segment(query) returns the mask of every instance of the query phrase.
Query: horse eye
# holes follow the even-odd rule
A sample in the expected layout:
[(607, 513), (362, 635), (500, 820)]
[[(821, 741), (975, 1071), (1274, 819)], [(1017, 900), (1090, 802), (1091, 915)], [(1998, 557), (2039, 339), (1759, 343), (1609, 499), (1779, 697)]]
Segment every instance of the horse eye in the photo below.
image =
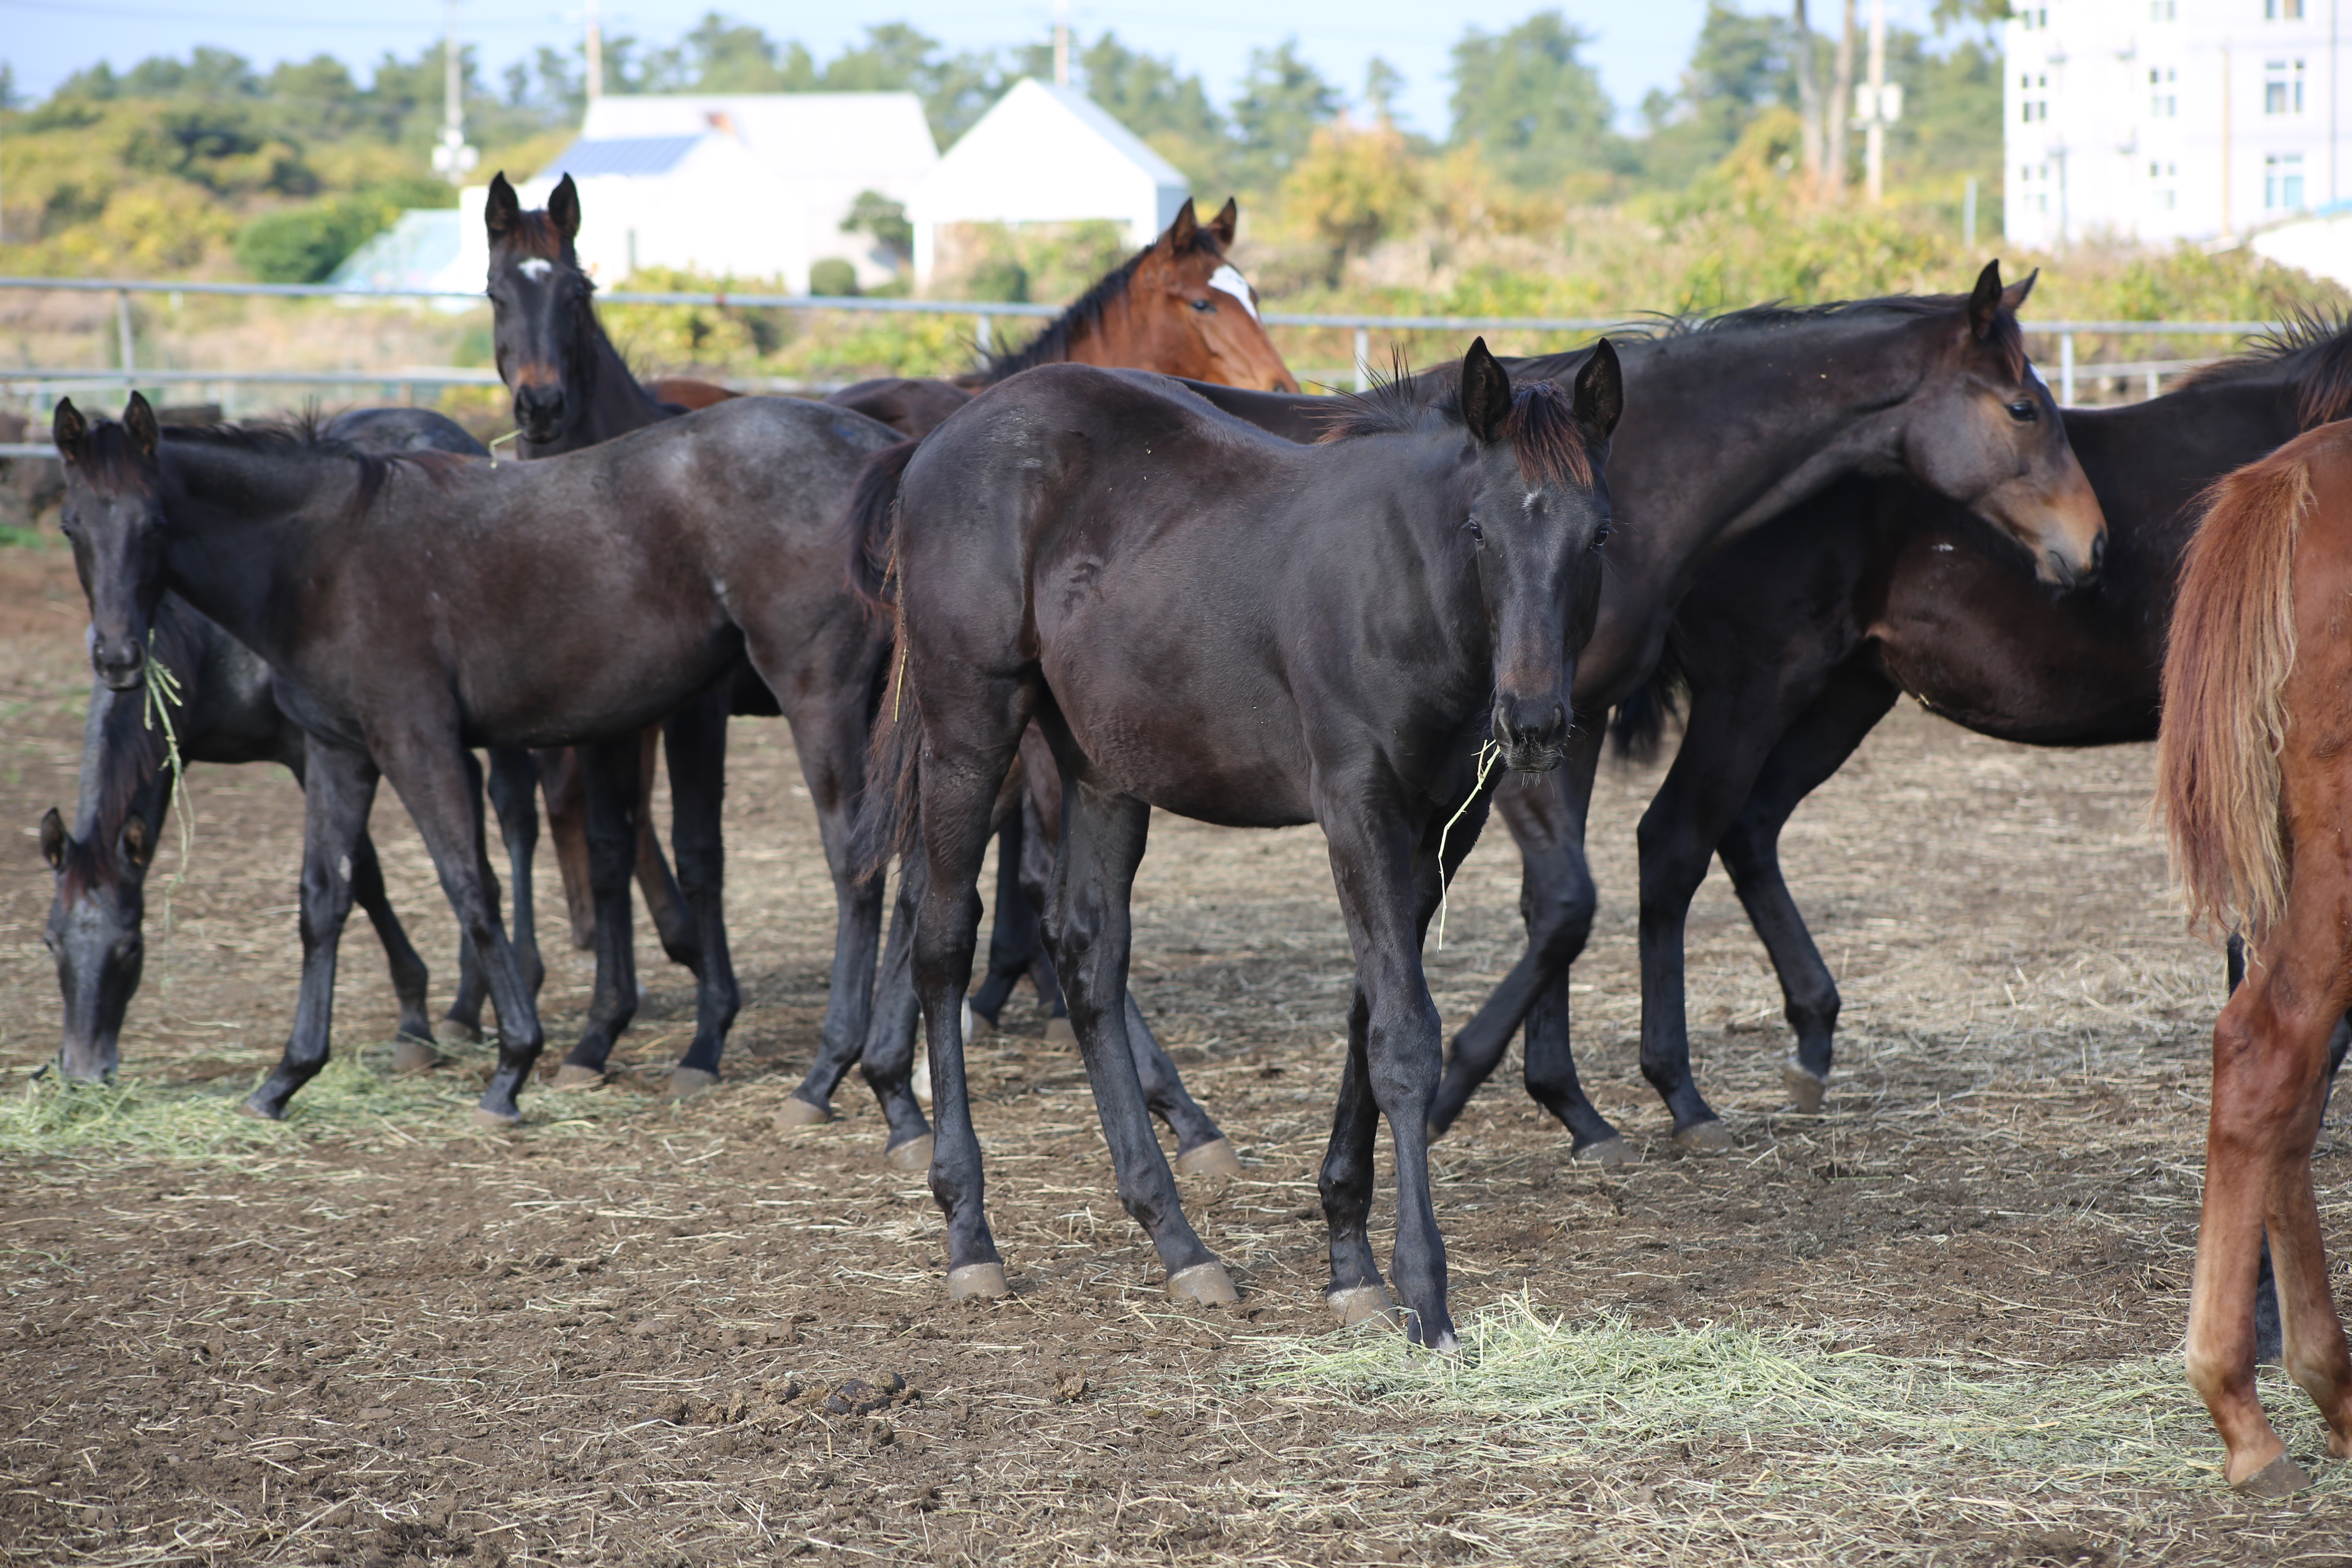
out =
[(1213, 311), (1216, 308), (1214, 301), (1205, 298), (1192, 300), (1190, 302), (1192, 309), (1196, 311), (1204, 313)]
[(1613, 531), (1613, 524), (1604, 522), (1597, 528), (1589, 548), (1596, 552), (1600, 551)]
[(2008, 405), (2008, 411), (2014, 421), (2020, 424), (2032, 424), (2038, 420), (2038, 406), (2032, 399), (2021, 399)]
[(1473, 517), (1466, 521), (1465, 526), (1467, 531), (1474, 541), (1483, 542), (1483, 531), (1476, 519)]

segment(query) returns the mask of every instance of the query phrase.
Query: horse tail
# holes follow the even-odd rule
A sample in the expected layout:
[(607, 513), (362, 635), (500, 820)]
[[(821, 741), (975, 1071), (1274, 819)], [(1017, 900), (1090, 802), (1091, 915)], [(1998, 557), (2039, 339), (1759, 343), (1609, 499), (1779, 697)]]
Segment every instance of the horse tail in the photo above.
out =
[(1687, 674), (1670, 643), (1645, 683), (1614, 708), (1609, 727), (1616, 753), (1621, 760), (1645, 763), (1654, 761), (1660, 752), (1667, 725), (1681, 717), (1689, 690)]
[(920, 724), (911, 694), (908, 691), (903, 619), (896, 628), (882, 698), (870, 734), (865, 788), (852, 832), (851, 862), (855, 878), (863, 882), (880, 875), (891, 861), (915, 853), (919, 837), (919, 802)]
[(2208, 492), (2206, 512), (2185, 556), (2164, 664), (2156, 803), (2168, 838), (2174, 877), (2184, 892), (2193, 923), (2236, 931), (2255, 947), (2284, 911), (2289, 851), (2282, 812), (2282, 752), (2287, 724), (2284, 690), (2296, 658), (2293, 557), (2312, 498), (2308, 439), (2226, 476)]
[(908, 439), (870, 455), (858, 474), (840, 524), (840, 535), (847, 558), (848, 582), (852, 594), (874, 614), (887, 617), (892, 613), (892, 579), (895, 574), (895, 519), (898, 493), (905, 470), (919, 446), (919, 441)]

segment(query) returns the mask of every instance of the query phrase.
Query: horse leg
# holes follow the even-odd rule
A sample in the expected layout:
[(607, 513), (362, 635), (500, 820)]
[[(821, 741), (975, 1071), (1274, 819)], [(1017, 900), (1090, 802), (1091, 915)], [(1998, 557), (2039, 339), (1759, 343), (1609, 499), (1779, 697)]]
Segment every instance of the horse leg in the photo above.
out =
[(973, 1013), (993, 1026), (1000, 1023), (1002, 1010), (1019, 980), (1030, 973), (1044, 941), (1035, 909), (1024, 889), (1022, 856), (1024, 845), (1024, 811), (1010, 812), (996, 834), (997, 870), (986, 974), (971, 998)]
[(640, 794), (642, 745), (636, 736), (575, 747), (587, 799), (586, 834), (594, 910), (595, 976), (588, 1018), (580, 1038), (566, 1055), (555, 1080), (558, 1089), (579, 1088), (603, 1082), (616, 1037), (632, 1020), (638, 999), (628, 886), (637, 844), (637, 821), (646, 803)]
[(364, 832), (379, 774), (366, 752), (307, 737), (305, 744), (305, 849), (300, 888), (300, 928), (303, 959), (295, 1020), (279, 1064), (243, 1103), (245, 1111), (269, 1120), (283, 1120), (289, 1099), (320, 1070), (329, 1059), (336, 960), (340, 936), (352, 900), (353, 858)]
[[(470, 943), (461, 941), (459, 948), (459, 984), (444, 1020), (455, 1036), (476, 1043), (482, 1038), (481, 1010), (488, 994), (486, 978), (478, 959)], [(468, 792), (478, 801), (483, 784), (483, 773), (479, 761), (470, 750), (464, 756)], [(419, 1070), (436, 1064), (431, 1060), (410, 1064), (402, 1070)], [(483, 865), (488, 866), (486, 843), (483, 847)], [(494, 878), (490, 884), (494, 901), (497, 897)]]
[(595, 902), (591, 886), (587, 842), (585, 784), (577, 747), (545, 749), (537, 753), (542, 793), (546, 803), (548, 833), (554, 846), (568, 912), (572, 947), (583, 950), (593, 947)]
[(528, 984), (535, 996), (544, 984), (544, 965), (537, 944), (532, 869), (540, 825), (536, 804), (539, 782), (538, 768), (531, 752), (524, 748), (493, 748), (489, 750), (488, 796), (497, 816), (509, 860), (510, 877), (509, 934)]
[[(1027, 786), (1016, 809), (1025, 825), (1019, 871), (1022, 894), (1041, 923), (1050, 904), (1063, 816), (1061, 774), (1050, 751), (1030, 739), (1037, 733), (1034, 727), (1023, 742)], [(1045, 1037), (1049, 1043), (1073, 1028), (1067, 1021), (1066, 1002), (1042, 923), (1028, 972), (1040, 1006), (1047, 1016)]]
[[(920, 856), (908, 856), (902, 865), (887, 942), (882, 957), (876, 1001), (861, 1058), (860, 1070), (875, 1094), (887, 1123), (885, 1160), (895, 1168), (911, 1171), (928, 1169), (935, 1149), (932, 1129), (912, 1090), (913, 1049), (919, 1021), (919, 1007), (912, 974), (913, 935), (924, 870)], [(802, 1121), (789, 1100), (779, 1123), (794, 1126)], [(806, 1084), (794, 1098), (806, 1098)]]
[[(1568, 970), (1588, 938), (1597, 904), (1562, 779), (1556, 773), (1528, 778), (1506, 777), (1491, 796), (1521, 849), (1523, 866), (1521, 911), (1529, 937), (1521, 957), (1454, 1041), (1430, 1115), (1430, 1137), (1434, 1141), (1452, 1127), (1471, 1097), (1500, 1064), (1513, 1034), (1528, 1025), (1530, 1059), (1536, 1052), (1533, 1012), (1538, 999), (1557, 988), (1564, 1005), (1546, 1021), (1557, 1023), (1559, 1033), (1544, 1038), (1545, 1083), (1556, 1084), (1562, 1062), (1570, 1086), (1575, 1075), (1567, 1047), (1565, 999)], [(1607, 1144), (1623, 1154), (1619, 1134), (1577, 1093), (1562, 1102), (1542, 1093), (1538, 1099), (1568, 1124), (1578, 1156)]]
[(395, 1070), (415, 1070), (439, 1063), (429, 1017), (429, 973), (425, 962), (410, 942), (388, 898), (378, 857), (371, 837), (363, 828), (351, 852), (351, 895), (367, 915), (385, 952), (401, 1019), (394, 1048)]
[(680, 885), (695, 921), (695, 940), (698, 952), (697, 1033), (672, 1075), (669, 1095), (677, 1099), (716, 1084), (725, 1039), (740, 1007), (740, 994), (730, 952), (724, 917), (721, 821), (730, 683), (719, 682), (666, 721), (665, 737), (672, 780), (673, 838)]
[[(854, 823), (866, 785), (870, 719), (864, 683), (842, 682), (785, 704), (836, 897), (836, 937), (817, 1058), (793, 1097), (809, 1109), (787, 1106), (787, 1113), (808, 1122), (830, 1119), (830, 1095), (866, 1047), (872, 1025), (885, 889), (880, 876), (864, 879), (857, 876)], [(779, 693), (793, 689), (793, 682), (771, 682)]]
[(1150, 1113), (1167, 1125), (1177, 1139), (1176, 1172), (1182, 1175), (1230, 1176), (1239, 1174), (1241, 1166), (1234, 1148), (1206, 1111), (1190, 1095), (1176, 1067), (1150, 1027), (1130, 988), (1125, 994), (1125, 1018), (1128, 1037), (1144, 1100)]
[(1795, 1036), (1795, 1046), (1784, 1067), (1784, 1083), (1800, 1110), (1819, 1111), (1832, 1068), (1834, 1030), (1841, 1002), (1834, 977), (1824, 963), (1783, 877), (1779, 859), (1779, 835), (1798, 805), (1842, 766), (1899, 696), (1899, 688), (1857, 659), (1837, 670), (1821, 694), (1788, 728), (1763, 763), (1745, 804), (1717, 847), (1736, 892), (1769, 957), (1784, 994), (1784, 1014)]
[(635, 868), (639, 889), (662, 947), (672, 962), (698, 973), (701, 956), (695, 947), (695, 918), (660, 847), (652, 812), (662, 726), (656, 725), (643, 731), (640, 739)]
[(1131, 1001), (1125, 984), (1131, 942), (1129, 906), (1133, 876), (1145, 849), (1150, 807), (1134, 796), (1097, 785), (1073, 770), (1065, 774), (1063, 833), (1055, 887), (1045, 926), (1112, 1161), (1121, 1205), (1150, 1235), (1166, 1271), (1170, 1297), (1211, 1305), (1237, 1300), (1230, 1278), (1184, 1215), (1173, 1174), (1153, 1131), (1128, 1031)]
[[(1327, 1298), (1344, 1321), (1357, 1321), (1383, 1308), (1364, 1231), (1372, 1189), (1374, 1119), (1385, 1117), (1395, 1153), (1397, 1235), (1390, 1269), (1413, 1342), (1450, 1352), (1457, 1342), (1447, 1303), (1444, 1243), (1437, 1226), (1428, 1176), (1428, 1124), (1439, 1075), (1444, 1033), (1420, 963), (1422, 929), (1436, 907), (1444, 879), (1435, 849), (1443, 815), (1429, 824), (1427, 843), (1416, 845), (1400, 810), (1382, 810), (1384, 788), (1370, 780), (1331, 781), (1318, 804), (1357, 964), (1357, 989), (1349, 1017), (1350, 1050), (1321, 1181), (1334, 1270)], [(1465, 855), (1480, 824), (1474, 821), (1455, 826)]]

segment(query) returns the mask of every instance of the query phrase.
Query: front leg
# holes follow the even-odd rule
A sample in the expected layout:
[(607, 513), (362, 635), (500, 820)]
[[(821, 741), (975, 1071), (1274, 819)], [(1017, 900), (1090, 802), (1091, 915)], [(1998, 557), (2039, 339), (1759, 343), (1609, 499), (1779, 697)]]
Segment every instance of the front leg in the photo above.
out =
[(334, 981), (339, 939), (352, 903), (352, 858), (365, 829), (379, 774), (366, 752), (308, 737), (304, 782), (305, 848), (300, 893), (301, 978), (294, 1023), (279, 1065), (243, 1103), (246, 1112), (270, 1120), (283, 1120), (289, 1099), (324, 1067), (330, 1055)]
[(633, 736), (576, 747), (586, 793), (590, 879), (595, 904), (594, 934), (595, 976), (589, 1016), (581, 1037), (566, 1056), (555, 1081), (559, 1089), (587, 1087), (603, 1082), (616, 1038), (632, 1020), (638, 998), (628, 892), (630, 870), (636, 857), (638, 819), (645, 804), (640, 795), (639, 741)]
[(740, 994), (730, 956), (724, 917), (721, 816), (730, 686), (723, 681), (692, 700), (667, 721), (665, 732), (672, 782), (673, 840), (681, 888), (695, 921), (695, 939), (698, 952), (697, 1034), (672, 1074), (670, 1097), (685, 1097), (718, 1083), (724, 1041), (740, 1007)]

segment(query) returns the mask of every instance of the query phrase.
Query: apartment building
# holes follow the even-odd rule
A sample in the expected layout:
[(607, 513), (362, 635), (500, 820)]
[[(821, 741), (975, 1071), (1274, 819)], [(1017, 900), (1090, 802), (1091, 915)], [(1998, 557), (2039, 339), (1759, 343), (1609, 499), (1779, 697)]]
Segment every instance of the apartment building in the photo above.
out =
[(2334, 205), (2352, 195), (2339, 155), (2345, 105), (2339, 89), (2340, 26), (2352, 26), (2352, 0), (2023, 0), (2005, 25), (2005, 232), (2015, 242), (2043, 250), (2105, 235), (2156, 242), (2239, 237)]

